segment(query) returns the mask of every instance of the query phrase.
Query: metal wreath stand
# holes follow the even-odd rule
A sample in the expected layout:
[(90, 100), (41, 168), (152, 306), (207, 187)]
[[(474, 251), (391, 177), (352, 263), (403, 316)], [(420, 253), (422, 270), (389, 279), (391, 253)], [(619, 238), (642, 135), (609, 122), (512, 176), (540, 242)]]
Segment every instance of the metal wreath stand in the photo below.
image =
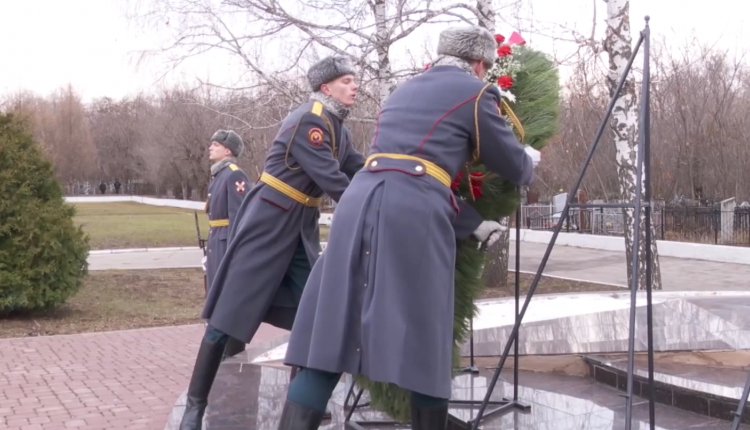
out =
[[(484, 421), (516, 410), (528, 413), (531, 406), (518, 400), (518, 340), (521, 323), (540, 280), (560, 231), (568, 219), (570, 208), (609, 208), (634, 209), (633, 216), (639, 218), (642, 212), (645, 216), (647, 327), (648, 380), (649, 392), (649, 416), (650, 430), (655, 430), (655, 402), (652, 297), (651, 215), (650, 140), (650, 18), (646, 15), (645, 24), (616, 89), (609, 102), (607, 110), (599, 125), (596, 135), (568, 197), (539, 267), (531, 284), (522, 308), (519, 311), (520, 291), (520, 207), (516, 210), (515, 271), (515, 324), (506, 344), (483, 400), (451, 400), (449, 404), (455, 407), (467, 407), (478, 408), (476, 417), (468, 423), (449, 414), (446, 430), (477, 430)], [(637, 152), (635, 201), (627, 203), (595, 204), (584, 204), (572, 203), (573, 196), (577, 193), (615, 105), (641, 46), (644, 59), (640, 114), (639, 141)], [(631, 298), (630, 303), (627, 374), (625, 424), (625, 430), (632, 430), (632, 420), (636, 303), (639, 276), (633, 276), (630, 287)], [(347, 428), (362, 430), (367, 426), (391, 426), (407, 427), (409, 424), (393, 421), (351, 421), (352, 416), (356, 409), (366, 407), (369, 403), (358, 404), (365, 389), (356, 390), (353, 382), (343, 403), (347, 413), (345, 420)], [(496, 401), (490, 400), (510, 352), (513, 345), (514, 370), (513, 398)], [(632, 273), (637, 274), (639, 265), (640, 222), (635, 222), (634, 226), (631, 262)], [(473, 318), (470, 322), (470, 366), (459, 369), (459, 373), (479, 373), (474, 361)], [(740, 401), (732, 430), (737, 430), (744, 405), (750, 393), (750, 375), (743, 393), (744, 401)], [(490, 404), (496, 407), (488, 410)], [(348, 403), (353, 397), (353, 404)]]

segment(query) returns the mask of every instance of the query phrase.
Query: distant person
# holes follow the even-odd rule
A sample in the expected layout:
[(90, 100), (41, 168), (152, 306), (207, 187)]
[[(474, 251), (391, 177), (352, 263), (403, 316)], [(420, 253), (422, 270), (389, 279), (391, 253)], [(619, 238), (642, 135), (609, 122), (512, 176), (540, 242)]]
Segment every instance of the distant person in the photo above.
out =
[(116, 194), (120, 194), (121, 183), (120, 182), (118, 179), (115, 179), (114, 184), (115, 192)]
[[(226, 252), (230, 228), (235, 224), (237, 213), (244, 197), (250, 186), (249, 179), (242, 169), (237, 166), (237, 159), (244, 150), (244, 143), (241, 137), (235, 132), (231, 130), (218, 130), (213, 134), (208, 150), (208, 156), (211, 163), (211, 179), (208, 190), (206, 209), (209, 220), (209, 234), (207, 243), (208, 255), (204, 259), (204, 265), (207, 279), (206, 286), (210, 287), (223, 257)], [(224, 357), (233, 356), (245, 349), (245, 343), (230, 337), (224, 351)]]
[(101, 194), (104, 195), (106, 191), (107, 186), (106, 186), (105, 182), (102, 181), (99, 185), (99, 189)]
[[(203, 258), (203, 266), (206, 277), (207, 295), (210, 296), (210, 288), (226, 252), (230, 229), (236, 224), (238, 210), (251, 185), (247, 175), (237, 165), (237, 159), (244, 151), (244, 142), (238, 134), (231, 130), (218, 130), (213, 134), (208, 150), (208, 157), (211, 164), (210, 172), (211, 176), (205, 209), (209, 220), (209, 232), (207, 244), (207, 256)], [(198, 410), (202, 416), (210, 387), (203, 378), (193, 375), (188, 390), (188, 408), (179, 429), (200, 429)], [(236, 355), (245, 349), (245, 342), (232, 337), (229, 337), (216, 355), (219, 360)]]

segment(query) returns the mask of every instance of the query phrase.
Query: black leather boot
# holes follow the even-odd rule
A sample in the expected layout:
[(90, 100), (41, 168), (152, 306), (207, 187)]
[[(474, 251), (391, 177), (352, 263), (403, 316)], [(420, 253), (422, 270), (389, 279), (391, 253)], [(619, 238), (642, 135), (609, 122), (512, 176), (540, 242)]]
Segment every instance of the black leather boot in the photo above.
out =
[(223, 356), (224, 350), (224, 342), (219, 342), (211, 341), (204, 338), (201, 343), (194, 367), (193, 372), (187, 393), (186, 406), (184, 414), (178, 430), (201, 430), (203, 417), (207, 404), (209, 394)]
[(429, 408), (418, 407), (413, 404), (411, 406), (411, 430), (445, 430), (447, 426), (448, 409), (448, 405)]
[(225, 349), (223, 358), (226, 359), (234, 356), (246, 350), (246, 344), (243, 342), (229, 336)]
[(320, 412), (300, 406), (287, 400), (285, 403), (278, 429), (279, 430), (317, 430), (322, 422), (323, 416)]
[[(299, 371), (299, 367), (295, 366), (292, 366), (291, 369), (290, 374), (290, 378), (289, 382), (291, 383), (294, 379)], [(326, 420), (327, 419), (331, 419), (332, 415), (330, 411), (327, 408), (326, 411), (322, 418), (322, 419)]]

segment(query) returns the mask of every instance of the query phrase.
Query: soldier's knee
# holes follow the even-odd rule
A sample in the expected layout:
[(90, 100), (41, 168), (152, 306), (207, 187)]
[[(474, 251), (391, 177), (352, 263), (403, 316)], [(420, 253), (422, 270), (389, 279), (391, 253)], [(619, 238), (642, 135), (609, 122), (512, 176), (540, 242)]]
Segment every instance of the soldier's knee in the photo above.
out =
[(208, 341), (217, 343), (222, 342), (226, 343), (228, 341), (229, 337), (227, 334), (216, 328), (208, 324), (204, 336)]

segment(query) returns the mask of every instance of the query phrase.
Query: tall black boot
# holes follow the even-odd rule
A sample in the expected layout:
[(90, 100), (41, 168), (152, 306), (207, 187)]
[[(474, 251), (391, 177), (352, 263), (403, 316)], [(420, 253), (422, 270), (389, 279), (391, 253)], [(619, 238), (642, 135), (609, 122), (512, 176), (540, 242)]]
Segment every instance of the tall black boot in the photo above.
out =
[(225, 342), (220, 342), (213, 341), (203, 338), (198, 353), (187, 393), (186, 406), (184, 414), (178, 430), (201, 430), (203, 417), (207, 404), (209, 394), (223, 356), (225, 346)]
[(232, 337), (229, 337), (225, 348), (224, 355), (224, 359), (234, 356), (246, 350), (246, 344), (243, 342)]
[[(291, 366), (290, 377), (289, 383), (290, 382), (291, 383), (294, 379), (299, 371), (299, 367), (295, 366)], [(331, 419), (332, 415), (330, 411), (327, 408), (322, 418), (323, 419)]]
[(448, 404), (442, 406), (432, 407), (418, 407), (413, 404), (411, 406), (411, 430), (445, 430), (447, 426), (448, 408)]
[(317, 430), (322, 422), (323, 414), (315, 410), (306, 408), (291, 402), (288, 399), (285, 403), (278, 429), (279, 430)]

